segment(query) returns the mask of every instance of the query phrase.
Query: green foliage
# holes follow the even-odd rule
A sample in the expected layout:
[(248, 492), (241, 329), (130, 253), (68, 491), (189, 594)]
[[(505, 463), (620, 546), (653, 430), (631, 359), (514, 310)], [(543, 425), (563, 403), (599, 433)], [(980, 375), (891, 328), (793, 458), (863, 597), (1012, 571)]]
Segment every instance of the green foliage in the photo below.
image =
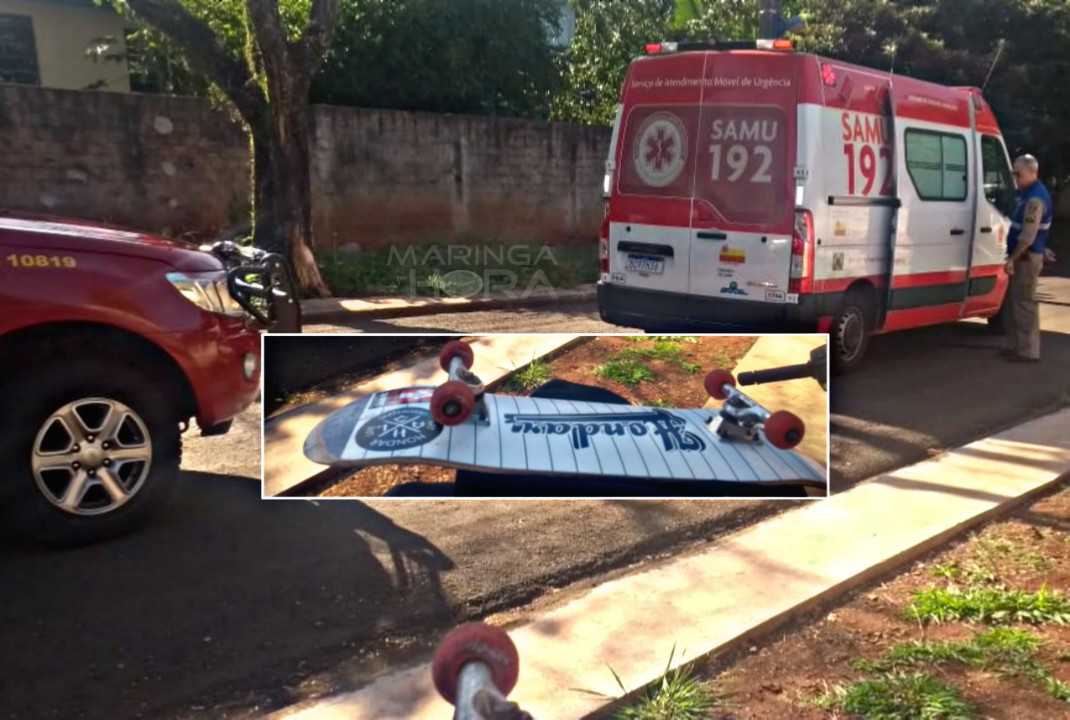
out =
[(555, 0), (346, 0), (332, 46), (312, 89), (313, 102), (404, 110), (531, 117), (547, 117), (550, 97), (556, 86), (555, 50), (549, 40), (559, 31), (559, 5)]
[(520, 370), (513, 373), (506, 385), (506, 390), (532, 390), (544, 384), (552, 378), (552, 371), (546, 362), (533, 356), (532, 361)]
[(1035, 657), (1045, 643), (1041, 638), (1027, 631), (1009, 628), (994, 628), (978, 634), (967, 641), (949, 642), (917, 641), (896, 645), (882, 658), (876, 661), (859, 661), (854, 664), (856, 670), (872, 673), (887, 673), (927, 664), (943, 665), (952, 664), (994, 672), (1003, 677), (1024, 677), (1039, 685), (1055, 699), (1070, 702), (1070, 685), (1057, 679), (1048, 666)]
[(647, 382), (656, 379), (656, 375), (647, 367), (637, 360), (617, 360), (608, 362), (596, 370), (598, 375), (633, 388), (642, 382)]
[(817, 704), (823, 708), (840, 711), (872, 720), (971, 720), (978, 717), (976, 710), (963, 700), (957, 689), (942, 682), (928, 673), (889, 675), (857, 682), (847, 687), (839, 687), (818, 699)]
[(646, 43), (665, 39), (675, 15), (675, 3), (671, 0), (572, 0), (570, 4), (576, 12), (575, 37), (560, 62), (564, 85), (562, 90), (553, 100), (551, 111), (554, 120), (600, 125), (606, 125), (612, 122), (626, 70), (631, 61), (642, 54)]
[[(674, 646), (664, 673), (660, 680), (655, 683), (634, 703), (615, 712), (613, 716), (614, 720), (702, 720), (711, 717), (711, 712), (718, 705), (718, 697), (694, 674), (692, 664), (686, 664), (670, 671), (675, 650)], [(627, 691), (618, 675), (610, 669), (621, 691)]]
[(638, 361), (644, 359), (660, 360), (677, 366), (692, 374), (697, 373), (701, 369), (699, 365), (688, 362), (683, 355), (680, 347), (673, 340), (657, 339), (653, 344), (645, 347), (631, 347), (620, 351), (607, 358), (612, 362)]
[(1029, 632), (1011, 628), (992, 628), (976, 635), (968, 641), (951, 642), (915, 641), (896, 645), (881, 659), (873, 662), (861, 661), (855, 663), (855, 669), (868, 672), (885, 672), (901, 668), (929, 663), (934, 664), (948, 664), (955, 663), (971, 667), (987, 669), (992, 668), (1015, 671), (1027, 668), (1036, 653), (1043, 645), (1042, 639)]
[(980, 587), (956, 588), (929, 588), (915, 592), (912, 603), (904, 611), (905, 616), (925, 621), (943, 622), (952, 621), (978, 622), (993, 625), (1017, 623), (1070, 625), (1070, 602), (1065, 595), (1044, 586), (1037, 592)]

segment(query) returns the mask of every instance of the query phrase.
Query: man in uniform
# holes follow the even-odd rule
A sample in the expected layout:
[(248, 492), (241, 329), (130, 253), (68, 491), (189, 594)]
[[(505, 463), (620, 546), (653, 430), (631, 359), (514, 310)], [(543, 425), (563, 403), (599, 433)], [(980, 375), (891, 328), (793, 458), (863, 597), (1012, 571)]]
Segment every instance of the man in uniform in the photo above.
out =
[(1011, 347), (1002, 353), (1013, 362), (1040, 362), (1040, 340), (1039, 307), (1035, 297), (1039, 276), (1048, 255), (1048, 237), (1052, 221), (1053, 205), (1049, 192), (1038, 177), (1039, 167), (1037, 159), (1031, 155), (1023, 155), (1014, 162), (1014, 176), (1019, 192), (1019, 202), (1012, 219), (1012, 227), (1007, 241), (1008, 251), (1006, 270), (1010, 277), (1011, 327)]

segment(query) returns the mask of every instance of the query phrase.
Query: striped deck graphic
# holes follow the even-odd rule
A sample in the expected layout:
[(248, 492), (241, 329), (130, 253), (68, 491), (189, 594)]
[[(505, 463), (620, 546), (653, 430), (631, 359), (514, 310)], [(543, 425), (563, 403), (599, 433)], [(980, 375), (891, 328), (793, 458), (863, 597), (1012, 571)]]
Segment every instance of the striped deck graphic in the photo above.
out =
[(777, 449), (765, 441), (750, 443), (720, 439), (708, 424), (718, 416), (716, 410), (660, 408), (490, 394), (484, 395), (490, 423), (481, 425), (471, 419), (455, 427), (445, 427), (435, 423), (430, 414), (430, 398), (435, 386), (424, 386), (367, 395), (327, 417), (309, 434), (304, 447), (308, 459), (326, 465), (355, 468), (389, 464), (426, 464), (502, 473), (632, 477), (657, 480), (733, 481), (753, 483), (801, 483), (825, 487), (826, 479), (820, 467), (793, 451)]

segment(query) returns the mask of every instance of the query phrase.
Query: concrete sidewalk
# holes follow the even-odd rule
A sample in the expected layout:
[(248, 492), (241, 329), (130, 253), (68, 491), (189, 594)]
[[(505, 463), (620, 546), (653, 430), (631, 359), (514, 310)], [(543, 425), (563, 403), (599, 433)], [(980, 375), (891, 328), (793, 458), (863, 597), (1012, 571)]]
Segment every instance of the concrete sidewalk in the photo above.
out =
[[(264, 425), (263, 448), (263, 497), (274, 497), (330, 469), (306, 459), (303, 450), (304, 440), (312, 429), (326, 416), (366, 394), (423, 384), (437, 385), (443, 382), (445, 376), (435, 356), (406, 369), (383, 375), (355, 387), (349, 391), (280, 415)], [(530, 335), (526, 336), (493, 336), (472, 341), (475, 359), (472, 370), (489, 386), (531, 362), (559, 351), (580, 338), (575, 335)]]
[(576, 304), (590, 302), (597, 298), (596, 285), (584, 285), (570, 289), (535, 288), (529, 293), (509, 292), (483, 293), (470, 298), (446, 296), (442, 297), (415, 297), (395, 296), (389, 297), (309, 299), (302, 301), (302, 321), (309, 324), (339, 322), (356, 319), (398, 318), (432, 314), (484, 311), (498, 309), (543, 307), (561, 304)]
[[(608, 668), (616, 672), (630, 692), (659, 678), (673, 647), (677, 647), (676, 664), (734, 648), (791, 621), (793, 617), (929, 552), (958, 534), (1012, 508), (1070, 474), (1070, 410), (1064, 410), (958, 449), (943, 456), (875, 478), (827, 500), (807, 504), (740, 533), (715, 546), (644, 571), (612, 580), (510, 632), (521, 657), (520, 681), (512, 698), (536, 718), (583, 718), (606, 704), (583, 689), (615, 698), (622, 694)], [(434, 693), (428, 664), (387, 674), (362, 690), (271, 715), (294, 720), (417, 720), (447, 717), (452, 709)]]

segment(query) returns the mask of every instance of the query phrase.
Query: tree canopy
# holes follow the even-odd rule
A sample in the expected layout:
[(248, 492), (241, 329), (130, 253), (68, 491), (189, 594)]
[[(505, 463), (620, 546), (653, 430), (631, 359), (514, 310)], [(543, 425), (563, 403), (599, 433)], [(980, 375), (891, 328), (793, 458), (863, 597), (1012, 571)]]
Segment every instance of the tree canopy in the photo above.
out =
[[(419, 111), (494, 114), (598, 124), (610, 123), (628, 64), (652, 41), (703, 37), (754, 38), (758, 27), (759, 0), (339, 0), (341, 8), (337, 31), (311, 87), (311, 102)], [(1054, 91), (1070, 73), (1070, 3), (1061, 0), (785, 0), (784, 16), (803, 15), (809, 26), (795, 39), (801, 49), (859, 64), (952, 85), (984, 85), (1014, 152), (1029, 151), (1041, 158), (1046, 173), (1065, 180), (1070, 174), (1070, 96)], [(135, 43), (141, 55), (134, 71), (171, 91), (204, 95), (208, 86), (167, 40), (157, 34)], [(210, 26), (232, 56), (242, 57), (249, 44), (243, 0), (165, 0), (179, 3)], [(295, 38), (312, 0), (278, 0), (285, 28)], [(576, 15), (575, 37), (567, 48), (557, 48), (553, 42), (560, 13), (566, 2)]]

